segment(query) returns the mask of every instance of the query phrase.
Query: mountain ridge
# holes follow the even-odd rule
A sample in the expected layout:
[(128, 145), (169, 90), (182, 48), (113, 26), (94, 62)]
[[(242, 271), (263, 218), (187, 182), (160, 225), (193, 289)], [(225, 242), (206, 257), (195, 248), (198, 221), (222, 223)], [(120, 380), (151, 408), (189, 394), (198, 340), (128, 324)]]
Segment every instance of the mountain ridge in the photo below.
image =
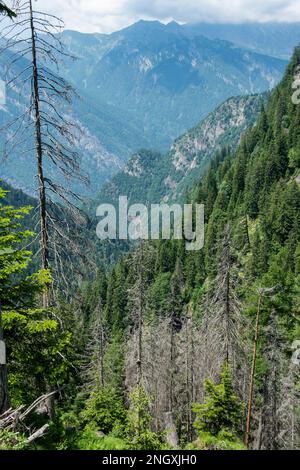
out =
[(254, 124), (256, 118), (260, 111), (263, 104), (266, 100), (267, 95), (255, 95), (246, 97), (232, 97), (227, 100), (194, 127), (175, 140), (167, 153), (164, 154), (143, 149), (133, 155), (122, 171), (114, 176), (102, 189), (96, 200), (102, 202), (116, 202), (119, 195), (127, 195), (130, 202), (155, 203), (171, 201), (182, 202), (195, 181), (199, 180), (216, 152), (227, 146), (234, 150), (238, 144), (243, 132)]
[[(221, 39), (210, 39), (198, 35), (190, 37), (179, 24), (164, 25), (158, 22), (143, 21), (110, 35), (84, 33), (65, 31), (62, 36), (70, 53), (79, 56), (79, 61), (65, 60), (61, 72), (65, 79), (74, 85), (82, 99), (75, 100), (71, 118), (79, 122), (85, 136), (77, 145), (81, 155), (83, 173), (88, 172), (91, 180), (90, 188), (74, 185), (72, 189), (89, 197), (94, 194), (124, 166), (130, 156), (140, 148), (151, 148), (159, 152), (166, 152), (173, 141), (197, 123), (230, 96), (250, 94), (271, 89), (281, 77), (285, 67), (286, 61), (245, 50)], [(17, 155), (10, 155), (10, 160), (1, 163), (3, 169), (2, 177), (31, 194), (34, 186), (27, 165), (35, 159)], [(8, 90), (8, 105), (12, 109), (0, 107), (0, 119), (4, 123), (8, 110), (12, 116), (18, 113), (18, 107), (24, 105), (25, 96), (19, 98), (12, 90)], [(0, 58), (0, 72), (4, 77), (5, 56)]]
[[(173, 140), (195, 124), (230, 96), (258, 93), (273, 88), (282, 75), (287, 62), (242, 49), (226, 41), (209, 39), (204, 36), (188, 37), (183, 30), (178, 33), (171, 28), (158, 22), (140, 21), (120, 31), (107, 35), (93, 35), (98, 42), (86, 47), (84, 43), (85, 37), (68, 30), (62, 35), (70, 53), (80, 57), (79, 63), (66, 63), (66, 78), (72, 82), (79, 91), (82, 90), (93, 99), (119, 109), (121, 115), (130, 122), (133, 118), (139, 122), (140, 128), (147, 140), (156, 144), (152, 146), (158, 151), (166, 151)], [(88, 41), (92, 40), (89, 34)]]

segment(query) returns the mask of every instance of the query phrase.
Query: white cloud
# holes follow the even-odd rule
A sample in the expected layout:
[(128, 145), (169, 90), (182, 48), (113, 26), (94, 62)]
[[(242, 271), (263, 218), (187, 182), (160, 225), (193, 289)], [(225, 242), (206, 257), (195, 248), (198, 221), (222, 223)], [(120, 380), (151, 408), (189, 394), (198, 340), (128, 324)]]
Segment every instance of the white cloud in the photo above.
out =
[(194, 22), (198, 21), (219, 22), (272, 21), (300, 21), (300, 0), (50, 0), (36, 0), (39, 9), (55, 14), (63, 18), (67, 28), (87, 32), (111, 32), (129, 25), (140, 19), (157, 19), (165, 22), (173, 19), (179, 22)]

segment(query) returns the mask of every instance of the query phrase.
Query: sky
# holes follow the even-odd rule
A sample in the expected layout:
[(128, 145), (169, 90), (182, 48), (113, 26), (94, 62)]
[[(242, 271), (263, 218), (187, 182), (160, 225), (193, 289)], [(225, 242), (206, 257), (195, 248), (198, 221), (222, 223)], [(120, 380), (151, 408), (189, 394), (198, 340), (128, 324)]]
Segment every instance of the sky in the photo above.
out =
[(156, 19), (166, 23), (172, 20), (182, 23), (203, 21), (207, 22), (226, 23), (250, 22), (257, 21), (261, 22), (272, 21), (285, 21), (289, 22), (300, 21), (300, 0), (34, 0), (39, 9), (57, 15), (63, 19), (67, 28), (83, 32), (92, 32), (109, 33), (123, 28), (141, 19), (150, 20)]

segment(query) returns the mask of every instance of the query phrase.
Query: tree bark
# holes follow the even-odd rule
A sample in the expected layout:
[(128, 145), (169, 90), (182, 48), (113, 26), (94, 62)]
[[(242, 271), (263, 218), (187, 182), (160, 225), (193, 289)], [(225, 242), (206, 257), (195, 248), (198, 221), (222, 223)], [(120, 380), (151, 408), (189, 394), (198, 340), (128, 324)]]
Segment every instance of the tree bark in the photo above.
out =
[(256, 365), (257, 351), (257, 347), (259, 332), (259, 328), (260, 314), (262, 294), (260, 291), (259, 295), (257, 311), (256, 319), (255, 334), (253, 349), (252, 365), (251, 369), (250, 378), (249, 393), (248, 406), (246, 426), (245, 441), (245, 445), (248, 449), (249, 445), (249, 442), (251, 426), (252, 408), (253, 399), (254, 383), (255, 371)]
[(99, 325), (100, 331), (99, 330), (100, 340), (100, 345), (99, 352), (100, 358), (99, 356), (100, 376), (100, 382), (102, 389), (104, 386), (104, 335), (102, 319), (102, 304), (101, 297), (98, 304)]
[[(33, 71), (32, 69), (33, 77), (33, 98), (35, 117), (34, 116), (35, 124), (35, 141), (37, 164), (38, 187), (40, 214), (40, 226), (41, 232), (40, 236), (41, 254), (41, 268), (45, 270), (49, 269), (49, 252), (47, 220), (46, 203), (46, 194), (44, 173), (43, 166), (43, 149), (42, 144), (41, 121), (40, 106), (39, 83), (39, 78), (37, 62), (35, 30), (32, 5), (32, 0), (29, 0), (31, 39), (32, 61)], [(47, 291), (43, 297), (43, 307), (46, 308), (49, 306), (49, 296)]]

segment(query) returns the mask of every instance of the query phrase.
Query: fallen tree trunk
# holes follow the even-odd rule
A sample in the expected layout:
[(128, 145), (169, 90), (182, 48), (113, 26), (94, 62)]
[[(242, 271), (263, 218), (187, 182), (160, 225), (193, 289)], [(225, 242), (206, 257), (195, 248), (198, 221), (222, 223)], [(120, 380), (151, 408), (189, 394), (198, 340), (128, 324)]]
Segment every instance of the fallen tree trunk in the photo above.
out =
[(53, 397), (57, 393), (56, 391), (44, 395), (40, 397), (36, 400), (27, 408), (23, 405), (15, 410), (11, 408), (4, 413), (0, 416), (0, 430), (9, 431), (17, 433), (25, 430), (27, 435), (26, 443), (29, 444), (33, 442), (44, 435), (49, 427), (49, 424), (45, 424), (40, 428), (33, 431), (25, 425), (25, 418), (39, 407), (48, 400)]

